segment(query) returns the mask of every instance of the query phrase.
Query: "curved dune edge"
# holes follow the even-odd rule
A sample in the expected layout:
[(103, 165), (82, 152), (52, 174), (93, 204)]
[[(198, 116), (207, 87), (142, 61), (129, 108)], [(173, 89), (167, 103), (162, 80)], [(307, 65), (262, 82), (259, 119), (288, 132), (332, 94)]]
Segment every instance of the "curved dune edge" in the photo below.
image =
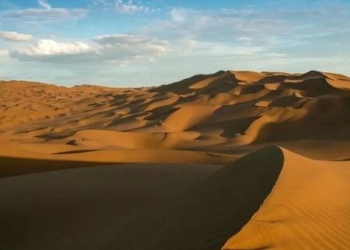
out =
[[(7, 178), (0, 180), (0, 213), (8, 216), (0, 216), (0, 244), (8, 249), (27, 250), (31, 249), (74, 250), (116, 249), (121, 250), (133, 249), (152, 250), (156, 249), (179, 250), (188, 250), (199, 249), (204, 250), (219, 249), (232, 234), (239, 231), (259, 208), (275, 184), (283, 164), (283, 153), (278, 147), (270, 146), (252, 153), (214, 172), (218, 167), (186, 165), (186, 167), (165, 165), (141, 165), (119, 166), (59, 171)], [(193, 179), (200, 180), (195, 187), (190, 185)], [(203, 180), (211, 172), (215, 173)]]
[(112, 249), (136, 249), (149, 250), (159, 249), (176, 250), (180, 249), (185, 250), (199, 249), (203, 250), (220, 249), (229, 236), (241, 229), (258, 209), (272, 189), (277, 179), (283, 164), (283, 153), (278, 147), (270, 146), (259, 150), (237, 160), (219, 170), (202, 183), (171, 202), (142, 215), (126, 224), (115, 232), (115, 237), (108, 247)]
[[(185, 164), (223, 164), (235, 160), (237, 157), (225, 154), (212, 153), (180, 150), (154, 149), (111, 150), (64, 151), (54, 154), (42, 154), (24, 150), (21, 150), (17, 147), (8, 147), (12, 154), (8, 154), (2, 155), (2, 150), (0, 153), (0, 178), (18, 175), (29, 174), (57, 170), (63, 170), (73, 168), (98, 167), (98, 166), (105, 165), (138, 163), (142, 164), (147, 163), (161, 163), (166, 164), (170, 163)], [(0, 146), (0, 150), (4, 148)], [(15, 154), (21, 153), (19, 156)]]
[(282, 149), (285, 160), (281, 173), (274, 188), (261, 207), (239, 233), (230, 238), (222, 249), (228, 250), (239, 249), (350, 249), (350, 199), (349, 195), (350, 189), (350, 162), (335, 162), (311, 160), (286, 150)]
[(203, 105), (189, 105), (183, 107), (176, 111), (172, 114), (164, 121), (163, 125), (168, 128), (172, 131), (184, 131), (191, 128), (192, 127), (199, 124), (209, 118), (214, 112), (216, 110), (220, 107), (219, 106)]

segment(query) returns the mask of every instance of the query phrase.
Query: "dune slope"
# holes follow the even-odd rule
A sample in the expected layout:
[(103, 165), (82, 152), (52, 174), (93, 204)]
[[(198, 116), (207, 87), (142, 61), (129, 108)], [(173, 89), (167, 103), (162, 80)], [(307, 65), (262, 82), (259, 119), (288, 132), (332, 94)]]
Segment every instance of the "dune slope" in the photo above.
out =
[[(247, 156), (219, 170), (203, 181), (204, 177), (218, 169), (217, 166), (170, 165), (166, 166), (154, 165), (142, 165), (116, 166), (59, 171), (7, 178), (0, 181), (0, 230), (1, 234), (0, 243), (5, 249), (163, 249), (219, 249), (228, 237), (241, 229), (259, 207), (271, 190), (277, 179), (283, 163), (283, 154), (278, 147), (268, 147)], [(259, 161), (265, 163), (258, 165)]]
[(113, 241), (105, 249), (170, 249), (201, 249), (206, 250), (213, 249), (219, 249), (230, 235), (239, 231), (259, 207), (271, 190), (277, 179), (283, 163), (283, 155), (280, 149), (276, 147), (267, 147), (240, 159), (219, 170), (202, 183), (171, 202), (152, 211), (144, 214), (117, 230)]
[(283, 167), (279, 178), (271, 193), (258, 211), (239, 233), (231, 238), (222, 249), (228, 250), (239, 249), (343, 249), (350, 249), (350, 200), (349, 196), (350, 188), (350, 162), (333, 162), (312, 160), (283, 149), (284, 161)]
[(115, 239), (117, 230), (144, 211), (152, 209), (158, 205), (172, 199), (202, 180), (220, 167), (216, 165), (176, 164), (161, 165), (157, 164), (144, 164), (140, 165), (128, 165), (102, 166), (94, 168), (84, 168), (47, 172), (0, 179), (0, 249), (23, 250), (51, 250), (102, 249)]

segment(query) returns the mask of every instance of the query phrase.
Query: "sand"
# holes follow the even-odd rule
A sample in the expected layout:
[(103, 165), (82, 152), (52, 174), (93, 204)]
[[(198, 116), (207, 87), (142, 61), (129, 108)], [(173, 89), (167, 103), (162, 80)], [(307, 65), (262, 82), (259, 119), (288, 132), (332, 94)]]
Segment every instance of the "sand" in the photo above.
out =
[(311, 160), (284, 149), (283, 148), (284, 162), (281, 174), (275, 186), (258, 211), (239, 233), (232, 237), (222, 249), (337, 249), (350, 249), (350, 200), (349, 196), (350, 188), (350, 167), (349, 162), (332, 162)]
[[(226, 166), (189, 164), (159, 164), (125, 165), (56, 171), (5, 178), (0, 183), (0, 200), (7, 201), (0, 203), (0, 244), (6, 249), (136, 249), (195, 249), (219, 249), (228, 237), (239, 230), (259, 207), (273, 187), (283, 164), (283, 155), (278, 147), (267, 147)], [(276, 159), (272, 164), (266, 161), (264, 165), (258, 166), (267, 156)]]
[(350, 77), (326, 72), (311, 71), (301, 74), (277, 72), (220, 71), (210, 75), (197, 75), (171, 84), (146, 88), (112, 88), (90, 85), (68, 87), (21, 81), (0, 81), (0, 242), (1, 249), (194, 249), (349, 249), (348, 204), (350, 157)]
[(170, 200), (202, 180), (220, 167), (215, 165), (177, 164), (144, 164), (142, 165), (125, 165), (92, 167), (25, 175), (2, 179), (0, 183), (0, 239), (1, 249), (9, 249), (13, 250), (22, 249), (30, 250), (41, 249), (66, 249), (102, 249), (115, 239), (117, 229), (124, 228), (124, 224), (143, 213)]

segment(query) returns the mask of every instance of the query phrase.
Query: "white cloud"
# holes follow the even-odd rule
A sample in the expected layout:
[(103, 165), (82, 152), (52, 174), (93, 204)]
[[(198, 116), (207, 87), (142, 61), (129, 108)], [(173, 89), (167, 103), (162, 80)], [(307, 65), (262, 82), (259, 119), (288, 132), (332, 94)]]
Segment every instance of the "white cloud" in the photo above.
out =
[(181, 40), (177, 40), (175, 44), (173, 44), (173, 49), (175, 54), (179, 56), (180, 55), (188, 57), (195, 56), (204, 56), (221, 57), (225, 58), (234, 56), (237, 57), (243, 57), (253, 55), (259, 55), (266, 51), (263, 47), (255, 45), (248, 45), (237, 43), (218, 43), (214, 41), (203, 41), (186, 38)]
[[(155, 21), (141, 30), (145, 36), (172, 41), (172, 46), (174, 53), (189, 56), (212, 54), (218, 56), (228, 54), (243, 56), (258, 55), (265, 53), (272, 55), (290, 55), (297, 53), (302, 57), (308, 54), (326, 56), (326, 51), (333, 53), (336, 49), (335, 42), (341, 43), (345, 49), (345, 39), (349, 37), (349, 28), (346, 24), (350, 21), (350, 6), (344, 5), (326, 8), (318, 5), (310, 9), (268, 9), (257, 9), (253, 7), (245, 9), (230, 9), (209, 11), (178, 8), (171, 9), (169, 13), (169, 19)], [(323, 41), (316, 36), (328, 34)], [(310, 37), (316, 38), (310, 42)]]
[(104, 6), (108, 6), (111, 5), (110, 1), (108, 0), (92, 0), (92, 4), (96, 6), (100, 5)]
[(43, 0), (38, 1), (39, 8), (32, 8), (4, 11), (1, 16), (5, 19), (9, 19), (13, 20), (18, 19), (27, 19), (31, 20), (50, 21), (58, 21), (70, 19), (79, 19), (83, 18), (87, 16), (88, 10), (86, 9), (74, 8), (76, 9), (59, 8), (55, 8), (50, 5), (47, 1)]
[(147, 60), (161, 55), (170, 51), (169, 44), (167, 41), (148, 38), (149, 37), (121, 34), (111, 34), (97, 37), (91, 40), (94, 42), (93, 46), (81, 41), (64, 43), (53, 40), (39, 40), (36, 44), (12, 51), (10, 54), (11, 57), (26, 61), (42, 61), (54, 63), (62, 63), (79, 62), (83, 63), (102, 62), (114, 62), (120, 64), (130, 63), (134, 60)]
[(112, 34), (108, 35), (100, 36), (93, 39), (94, 42), (101, 46), (99, 53), (106, 57), (111, 57), (115, 60), (132, 58), (136, 59), (145, 57), (150, 56), (154, 56), (169, 52), (170, 50), (169, 42), (164, 40), (152, 39), (148, 37), (144, 36), (131, 35), (121, 34)]
[(17, 41), (15, 42), (29, 41), (33, 39), (32, 35), (27, 34), (23, 34), (16, 32), (4, 31), (0, 31), (0, 38), (9, 41)]
[(92, 47), (85, 43), (80, 41), (67, 43), (59, 42), (53, 40), (49, 40), (41, 39), (36, 44), (28, 46), (27, 47), (15, 50), (10, 53), (10, 56), (17, 59), (25, 61), (35, 61), (58, 62), (67, 62), (71, 61), (74, 62), (79, 61), (83, 62), (88, 57), (94, 56), (96, 53)]
[(0, 52), (0, 57), (8, 57), (9, 55), (9, 54), (8, 50), (1, 49)]
[(180, 8), (173, 8), (170, 12), (170, 16), (172, 20), (172, 21), (177, 22), (182, 22), (187, 20), (187, 15), (188, 17), (189, 10)]
[(177, 23), (178, 22), (185, 22), (194, 15), (198, 17), (198, 15), (196, 15), (200, 12), (188, 9), (180, 8), (174, 8), (172, 9), (171, 9), (169, 14), (172, 21)]
[(82, 42), (76, 41), (78, 42), (66, 43), (59, 42), (52, 40), (47, 40), (44, 39), (40, 40), (34, 45), (26, 47), (27, 48), (17, 50), (20, 54), (29, 56), (33, 56), (37, 55), (42, 56), (63, 55), (67, 55), (87, 53), (93, 51), (93, 49), (87, 44)]
[(116, 0), (115, 6), (117, 11), (120, 13), (126, 13), (144, 12), (148, 12), (152, 10), (148, 7), (143, 5), (138, 5), (132, 2), (134, 1), (131, 0), (127, 1), (127, 2), (123, 0)]
[(242, 37), (238, 37), (237, 41), (238, 39), (238, 41), (247, 43), (252, 42), (253, 39), (249, 37), (245, 36), (240, 36)]
[(105, 35), (92, 39), (95, 42), (101, 45), (106, 46), (129, 46), (131, 47), (139, 45), (143, 47), (143, 48), (147, 48), (154, 51), (162, 52), (166, 52), (168, 49), (168, 45), (169, 45), (168, 41), (148, 38), (150, 37), (137, 35), (119, 34), (108, 34), (110, 35)]
[(39, 6), (43, 8), (44, 9), (52, 9), (51, 5), (47, 2), (44, 0), (39, 0), (38, 2)]

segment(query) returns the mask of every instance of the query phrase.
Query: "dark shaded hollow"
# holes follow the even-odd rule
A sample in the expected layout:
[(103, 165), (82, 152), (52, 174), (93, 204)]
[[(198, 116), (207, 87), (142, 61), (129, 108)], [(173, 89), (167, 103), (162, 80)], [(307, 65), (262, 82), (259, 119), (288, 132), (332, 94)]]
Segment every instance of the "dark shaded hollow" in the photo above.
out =
[(117, 236), (116, 230), (146, 209), (152, 208), (182, 193), (221, 167), (217, 165), (159, 164), (122, 164), (118, 165), (94, 167), (46, 172), (0, 179), (0, 249), (7, 250), (91, 250), (102, 249)]

